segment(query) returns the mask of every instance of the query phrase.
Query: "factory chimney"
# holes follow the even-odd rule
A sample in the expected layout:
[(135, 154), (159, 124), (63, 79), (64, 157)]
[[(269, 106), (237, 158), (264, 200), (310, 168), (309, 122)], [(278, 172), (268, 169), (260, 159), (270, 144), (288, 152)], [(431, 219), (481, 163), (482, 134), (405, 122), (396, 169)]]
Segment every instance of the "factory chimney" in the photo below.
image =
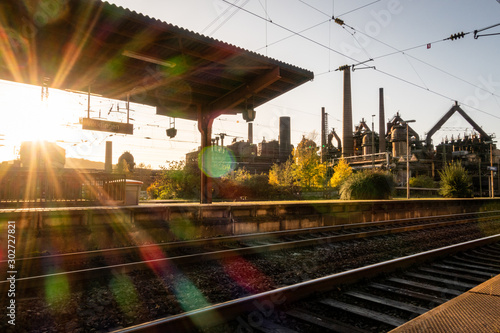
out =
[(350, 66), (343, 66), (342, 69), (344, 73), (344, 91), (343, 104), (344, 102), (343, 111), (343, 129), (342, 152), (342, 157), (354, 156), (354, 141), (353, 136), (352, 113), (351, 88)]
[(253, 122), (248, 122), (248, 143), (253, 144)]
[(105, 172), (110, 173), (112, 172), (112, 141), (106, 141), (105, 152)]
[(279, 134), (279, 155), (281, 161), (286, 161), (288, 158), (291, 151), (291, 140), (290, 121), (290, 117), (284, 117), (280, 117)]
[(385, 126), (385, 118), (384, 101), (384, 97), (383, 88), (380, 88), (379, 91), (379, 153), (385, 153), (386, 151), (386, 144), (385, 135), (386, 131)]

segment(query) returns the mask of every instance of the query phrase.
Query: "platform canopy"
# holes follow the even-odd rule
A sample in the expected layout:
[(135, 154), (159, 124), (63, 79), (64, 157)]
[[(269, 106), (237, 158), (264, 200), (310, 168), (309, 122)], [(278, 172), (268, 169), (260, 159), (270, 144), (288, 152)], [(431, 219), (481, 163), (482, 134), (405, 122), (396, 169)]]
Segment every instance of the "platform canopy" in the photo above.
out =
[(312, 79), (314, 73), (202, 35), (112, 4), (98, 0), (1, 0), (0, 5), (0, 79), (66, 90), (87, 92), (89, 88), (92, 93), (108, 98), (125, 100), (129, 95), (131, 101), (157, 107), (157, 114), (193, 120), (199, 119), (199, 113), (225, 113), (232, 114), (256, 107)]
[[(213, 119), (222, 114), (243, 113), (245, 119), (250, 120), (256, 116), (253, 109), (312, 79), (314, 73), (208, 37), (100, 0), (0, 0), (0, 79), (64, 90), (88, 92), (112, 99), (127, 100), (156, 107), (157, 114), (198, 121), (202, 147), (210, 146)], [(212, 190), (210, 176), (201, 173), (201, 203), (210, 203)], [(201, 157), (202, 168), (212, 162)]]

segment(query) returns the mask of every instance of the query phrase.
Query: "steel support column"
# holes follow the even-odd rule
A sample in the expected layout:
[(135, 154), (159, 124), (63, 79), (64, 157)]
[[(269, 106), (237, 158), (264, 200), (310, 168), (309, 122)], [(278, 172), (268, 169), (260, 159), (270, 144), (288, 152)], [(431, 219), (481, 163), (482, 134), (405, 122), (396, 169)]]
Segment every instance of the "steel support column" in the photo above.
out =
[(211, 142), (212, 128), (213, 120), (219, 115), (215, 114), (205, 113), (200, 108), (198, 111), (198, 128), (201, 134), (201, 150), (198, 158), (202, 160), (198, 163), (201, 167), (201, 170), (200, 203), (212, 203), (212, 178), (206, 174), (207, 166), (212, 162), (208, 160), (211, 155), (205, 153), (207, 147), (211, 147)]

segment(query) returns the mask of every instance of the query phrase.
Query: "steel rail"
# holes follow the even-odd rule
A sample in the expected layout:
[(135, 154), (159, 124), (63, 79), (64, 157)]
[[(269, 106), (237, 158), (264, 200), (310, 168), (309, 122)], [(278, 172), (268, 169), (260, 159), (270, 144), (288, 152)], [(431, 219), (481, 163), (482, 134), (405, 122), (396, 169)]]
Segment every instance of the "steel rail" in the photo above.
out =
[[(104, 257), (108, 259), (117, 258), (153, 251), (161, 250), (164, 254), (171, 250), (183, 248), (201, 248), (211, 246), (220, 246), (226, 243), (239, 243), (242, 248), (247, 247), (244, 243), (274, 240), (278, 238), (290, 237), (300, 235), (305, 235), (312, 236), (313, 234), (333, 232), (342, 232), (350, 230), (366, 228), (385, 227), (397, 224), (408, 224), (428, 221), (453, 219), (469, 217), (482, 218), (491, 218), (500, 217), (500, 211), (454, 214), (423, 217), (349, 224), (279, 231), (264, 233), (254, 233), (250, 234), (220, 237), (215, 238), (173, 242), (148, 245), (123, 247), (52, 255), (21, 258), (16, 258), (16, 265), (21, 268), (26, 267), (32, 268), (51, 266), (51, 264), (63, 266), (70, 262), (87, 261)], [(7, 270), (7, 260), (0, 260), (0, 270)], [(350, 239), (339, 237), (336, 241), (340, 241)], [(319, 242), (323, 242), (326, 238), (318, 238)], [(305, 240), (302, 246), (308, 246), (307, 240)], [(313, 239), (309, 245), (316, 244)], [(377, 234), (370, 234), (371, 237)]]
[(414, 265), (449, 256), (470, 249), (500, 241), (500, 234), (496, 235), (424, 252), (375, 264), (320, 278), (280, 288), (270, 291), (219, 304), (153, 321), (114, 331), (116, 333), (141, 332), (162, 332), (179, 330), (188, 331), (216, 326), (235, 319), (246, 314), (265, 309), (272, 309), (287, 302), (294, 302), (310, 296), (315, 293), (327, 292), (333, 290), (340, 285), (352, 284), (362, 279), (373, 278), (383, 273), (387, 273)]
[[(463, 220), (448, 221), (415, 225), (394, 228), (341, 235), (328, 236), (302, 240), (285, 242), (209, 252), (147, 260), (75, 270), (55, 273), (18, 278), (16, 281), (19, 290), (29, 290), (43, 287), (47, 280), (63, 277), (70, 283), (94, 279), (114, 273), (125, 274), (135, 271), (141, 271), (152, 270), (160, 272), (171, 263), (178, 265), (215, 260), (219, 260), (230, 257), (239, 256), (244, 256), (281, 250), (327, 244), (364, 238), (389, 235), (406, 232), (422, 230), (443, 227), (469, 223), (476, 223), (478, 219), (467, 219)], [(0, 293), (8, 287), (8, 281), (0, 281)]]

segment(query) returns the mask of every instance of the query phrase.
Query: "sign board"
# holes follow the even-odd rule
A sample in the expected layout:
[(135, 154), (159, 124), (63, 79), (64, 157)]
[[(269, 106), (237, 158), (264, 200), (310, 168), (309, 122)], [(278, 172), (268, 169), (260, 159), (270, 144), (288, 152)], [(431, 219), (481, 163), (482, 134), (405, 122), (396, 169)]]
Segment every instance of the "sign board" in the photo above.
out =
[(497, 167), (488, 166), (487, 169), (487, 170), (492, 171), (497, 171)]
[(108, 121), (100, 120), (99, 119), (83, 118), (82, 121), (82, 129), (87, 130), (110, 132), (124, 134), (133, 134), (133, 124)]

